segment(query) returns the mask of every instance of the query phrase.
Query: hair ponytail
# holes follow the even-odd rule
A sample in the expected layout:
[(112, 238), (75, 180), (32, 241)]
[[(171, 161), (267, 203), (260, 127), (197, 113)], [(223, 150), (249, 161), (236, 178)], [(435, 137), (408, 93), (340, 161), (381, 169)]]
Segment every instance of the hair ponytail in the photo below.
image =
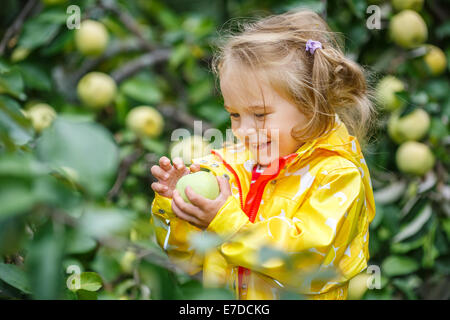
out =
[[(362, 144), (365, 143), (366, 136), (372, 124), (371, 122), (376, 111), (371, 101), (372, 94), (366, 79), (365, 72), (361, 66), (344, 55), (340, 50), (330, 46), (326, 46), (316, 50), (313, 57), (314, 61), (312, 69), (312, 82), (314, 89), (315, 100), (321, 104), (328, 106), (327, 111), (331, 113), (336, 113), (339, 117), (346, 125), (349, 131), (354, 135), (360, 138)], [(334, 123), (334, 119), (330, 119), (330, 123)]]

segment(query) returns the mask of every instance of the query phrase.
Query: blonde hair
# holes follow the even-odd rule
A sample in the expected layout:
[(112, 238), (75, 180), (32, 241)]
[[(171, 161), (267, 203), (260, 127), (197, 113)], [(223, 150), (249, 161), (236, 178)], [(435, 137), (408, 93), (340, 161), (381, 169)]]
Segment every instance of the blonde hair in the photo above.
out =
[[(324, 135), (335, 123), (336, 113), (352, 135), (356, 135), (362, 147), (366, 143), (370, 126), (372, 125), (375, 111), (372, 93), (366, 80), (365, 70), (361, 66), (345, 56), (342, 49), (343, 45), (336, 32), (332, 32), (324, 20), (315, 12), (305, 9), (297, 9), (281, 14), (269, 16), (253, 22), (244, 22), (238, 33), (230, 32), (219, 38), (216, 51), (212, 59), (212, 71), (219, 77), (228, 67), (237, 66), (240, 71), (244, 70), (265, 78), (271, 86), (275, 90), (284, 98), (298, 106), (309, 120), (304, 128), (294, 128), (291, 134), (296, 141), (303, 142)], [(322, 42), (322, 48), (315, 50), (313, 55), (304, 49), (308, 39)]]

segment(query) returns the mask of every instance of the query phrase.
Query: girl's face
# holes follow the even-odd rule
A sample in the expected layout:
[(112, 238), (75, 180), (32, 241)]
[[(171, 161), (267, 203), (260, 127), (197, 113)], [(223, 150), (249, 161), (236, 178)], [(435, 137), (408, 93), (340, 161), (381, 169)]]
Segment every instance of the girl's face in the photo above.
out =
[[(299, 125), (302, 127), (307, 124), (307, 119), (303, 113), (294, 105), (283, 98), (266, 83), (260, 83), (261, 88), (253, 81), (249, 77), (237, 78), (231, 73), (221, 74), (220, 80), (220, 84), (226, 110), (230, 113), (231, 122), (233, 134), (249, 149), (257, 163), (264, 167), (269, 165), (272, 161), (295, 152), (302, 144), (294, 139), (291, 135), (292, 129)], [(264, 102), (261, 95), (261, 89), (264, 96)]]

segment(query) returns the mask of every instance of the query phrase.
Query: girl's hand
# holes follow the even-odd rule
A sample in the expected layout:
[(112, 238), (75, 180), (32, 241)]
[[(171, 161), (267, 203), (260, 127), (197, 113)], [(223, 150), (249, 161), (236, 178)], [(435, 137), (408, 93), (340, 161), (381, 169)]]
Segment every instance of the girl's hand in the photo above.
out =
[(197, 164), (192, 164), (188, 169), (184, 164), (181, 158), (177, 157), (173, 159), (173, 167), (170, 162), (170, 160), (164, 156), (159, 159), (159, 166), (157, 165), (152, 166), (151, 171), (152, 175), (159, 181), (151, 184), (151, 188), (156, 192), (165, 197), (172, 198), (176, 185), (178, 181), (182, 176), (199, 171), (201, 167)]
[(173, 191), (172, 211), (180, 218), (201, 229), (206, 229), (217, 213), (226, 201), (232, 194), (229, 182), (225, 177), (216, 177), (219, 184), (220, 192), (219, 196), (214, 200), (210, 200), (194, 192), (191, 187), (187, 186), (185, 190), (185, 194), (192, 204), (186, 203), (181, 197), (177, 190)]

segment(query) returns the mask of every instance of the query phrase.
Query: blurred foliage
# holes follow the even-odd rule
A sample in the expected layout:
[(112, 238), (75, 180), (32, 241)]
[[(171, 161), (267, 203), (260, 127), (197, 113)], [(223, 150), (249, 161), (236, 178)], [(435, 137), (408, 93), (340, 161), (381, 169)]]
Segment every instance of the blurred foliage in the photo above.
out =
[[(233, 296), (225, 288), (205, 289), (196, 278), (189, 277), (170, 263), (155, 241), (149, 215), (152, 198), (150, 167), (170, 151), (170, 134), (176, 128), (193, 126), (193, 119), (200, 119), (210, 126), (225, 130), (230, 124), (209, 65), (214, 43), (224, 25), (237, 18), (259, 16), (300, 7), (307, 7), (325, 16), (332, 29), (344, 34), (346, 54), (367, 69), (371, 86), (375, 88), (380, 79), (386, 75), (393, 75), (403, 82), (405, 88), (395, 94), (404, 102), (402, 117), (421, 107), (429, 116), (431, 124), (420, 141), (429, 147), (435, 159), (432, 169), (421, 175), (400, 172), (396, 162), (397, 144), (388, 133), (387, 126), (391, 112), (381, 108), (377, 130), (365, 154), (371, 172), (378, 214), (370, 227), (370, 263), (381, 266), (382, 288), (365, 292), (364, 299), (449, 299), (450, 239), (449, 135), (450, 97), (449, 85), (450, 23), (445, 1), (426, 1), (419, 12), (428, 27), (427, 43), (441, 48), (446, 56), (444, 71), (438, 75), (431, 73), (425, 62), (423, 48), (405, 49), (395, 44), (388, 34), (389, 20), (397, 13), (389, 1), (351, 0), (342, 1), (296, 0), (199, 0), (193, 1), (171, 0), (160, 1), (132, 0), (27, 1), (3, 0), (0, 17), (0, 298), (10, 299), (229, 299)], [(97, 20), (107, 29), (107, 46), (102, 48), (93, 31), (90, 45), (101, 53), (97, 55), (85, 55), (75, 42), (76, 29), (69, 29), (65, 22), (76, 21), (68, 6), (73, 4), (80, 8), (81, 20)], [(102, 98), (110, 93), (112, 100), (96, 107), (82, 102), (77, 93), (77, 84), (83, 76), (94, 71), (109, 75), (114, 85), (106, 89), (103, 82), (90, 85), (95, 89), (88, 99)], [(148, 125), (159, 125), (163, 130), (135, 130), (146, 125), (127, 121), (128, 112), (138, 106), (146, 106), (162, 115), (162, 125), (150, 117)], [(381, 10), (381, 29), (367, 29), (367, 7), (375, 3)], [(205, 239), (198, 241), (199, 250), (218, 245), (213, 237), (209, 245)], [(409, 162), (417, 159), (414, 154), (409, 154)]]

